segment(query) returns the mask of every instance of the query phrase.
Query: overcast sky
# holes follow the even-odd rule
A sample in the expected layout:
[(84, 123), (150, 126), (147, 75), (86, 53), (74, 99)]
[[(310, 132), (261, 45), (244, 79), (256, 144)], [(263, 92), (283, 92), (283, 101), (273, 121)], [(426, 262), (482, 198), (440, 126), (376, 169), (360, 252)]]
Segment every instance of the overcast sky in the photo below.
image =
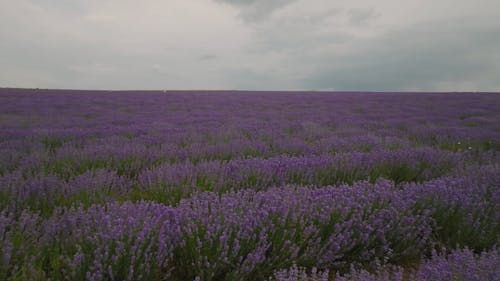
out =
[(376, 0), (371, 1), (351, 0), (170, 0), (146, 1), (110, 0), (0, 0), (0, 87), (76, 88), (81, 89), (231, 89), (276, 90), (465, 91), (500, 91), (500, 0)]

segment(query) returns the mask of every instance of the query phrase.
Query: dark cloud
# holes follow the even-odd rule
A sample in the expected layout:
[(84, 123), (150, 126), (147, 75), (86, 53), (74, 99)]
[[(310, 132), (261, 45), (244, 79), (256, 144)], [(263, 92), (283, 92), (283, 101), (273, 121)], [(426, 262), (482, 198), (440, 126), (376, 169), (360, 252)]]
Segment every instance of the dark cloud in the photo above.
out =
[(349, 55), (325, 57), (324, 63), (317, 66), (316, 70), (303, 82), (305, 87), (324, 89), (332, 88), (338, 90), (373, 90), (380, 91), (403, 90), (448, 90), (457, 89), (466, 90), (485, 89), (500, 90), (500, 80), (494, 78), (500, 76), (500, 26), (492, 25), (483, 26), (471, 22), (463, 18), (452, 23), (435, 23), (415, 26), (387, 33), (377, 38), (357, 41), (360, 47)]

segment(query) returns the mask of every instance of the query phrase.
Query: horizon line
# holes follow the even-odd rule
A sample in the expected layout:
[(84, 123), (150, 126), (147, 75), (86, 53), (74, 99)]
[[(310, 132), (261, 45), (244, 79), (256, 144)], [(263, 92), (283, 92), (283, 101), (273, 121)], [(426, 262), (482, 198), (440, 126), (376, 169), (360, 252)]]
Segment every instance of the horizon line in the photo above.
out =
[(33, 88), (15, 87), (0, 87), (0, 90), (16, 90), (39, 91), (56, 91), (101, 92), (152, 92), (156, 93), (195, 92), (217, 93), (218, 92), (239, 92), (246, 93), (255, 92), (288, 93), (419, 93), (423, 94), (428, 93), (475, 93), (479, 94), (483, 93), (494, 94), (500, 94), (500, 92), (490, 91), (425, 91), (395, 90), (380, 91), (376, 90), (303, 90), (256, 90), (244, 89), (246, 90), (238, 89), (162, 89), (110, 89), (82, 89), (60, 88), (41, 88), (37, 87)]

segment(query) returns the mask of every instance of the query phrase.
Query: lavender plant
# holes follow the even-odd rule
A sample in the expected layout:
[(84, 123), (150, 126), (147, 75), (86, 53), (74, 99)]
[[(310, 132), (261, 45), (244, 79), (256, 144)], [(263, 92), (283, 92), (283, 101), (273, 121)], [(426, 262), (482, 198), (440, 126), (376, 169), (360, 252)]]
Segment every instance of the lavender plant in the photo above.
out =
[(500, 224), (500, 98), (499, 94), (411, 93), (303, 93), (267, 92), (119, 92), (0, 89), (0, 280), (399, 280), (498, 280)]

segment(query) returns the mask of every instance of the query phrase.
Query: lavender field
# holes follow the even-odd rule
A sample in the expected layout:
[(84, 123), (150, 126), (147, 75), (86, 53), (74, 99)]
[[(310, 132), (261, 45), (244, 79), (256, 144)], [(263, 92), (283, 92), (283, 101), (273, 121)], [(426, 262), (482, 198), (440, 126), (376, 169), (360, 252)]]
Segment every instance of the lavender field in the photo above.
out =
[(1, 89), (0, 97), (0, 280), (276, 280), (280, 281), (341, 280), (500, 280), (500, 95), (467, 93), (341, 93), (227, 92), (109, 92)]

